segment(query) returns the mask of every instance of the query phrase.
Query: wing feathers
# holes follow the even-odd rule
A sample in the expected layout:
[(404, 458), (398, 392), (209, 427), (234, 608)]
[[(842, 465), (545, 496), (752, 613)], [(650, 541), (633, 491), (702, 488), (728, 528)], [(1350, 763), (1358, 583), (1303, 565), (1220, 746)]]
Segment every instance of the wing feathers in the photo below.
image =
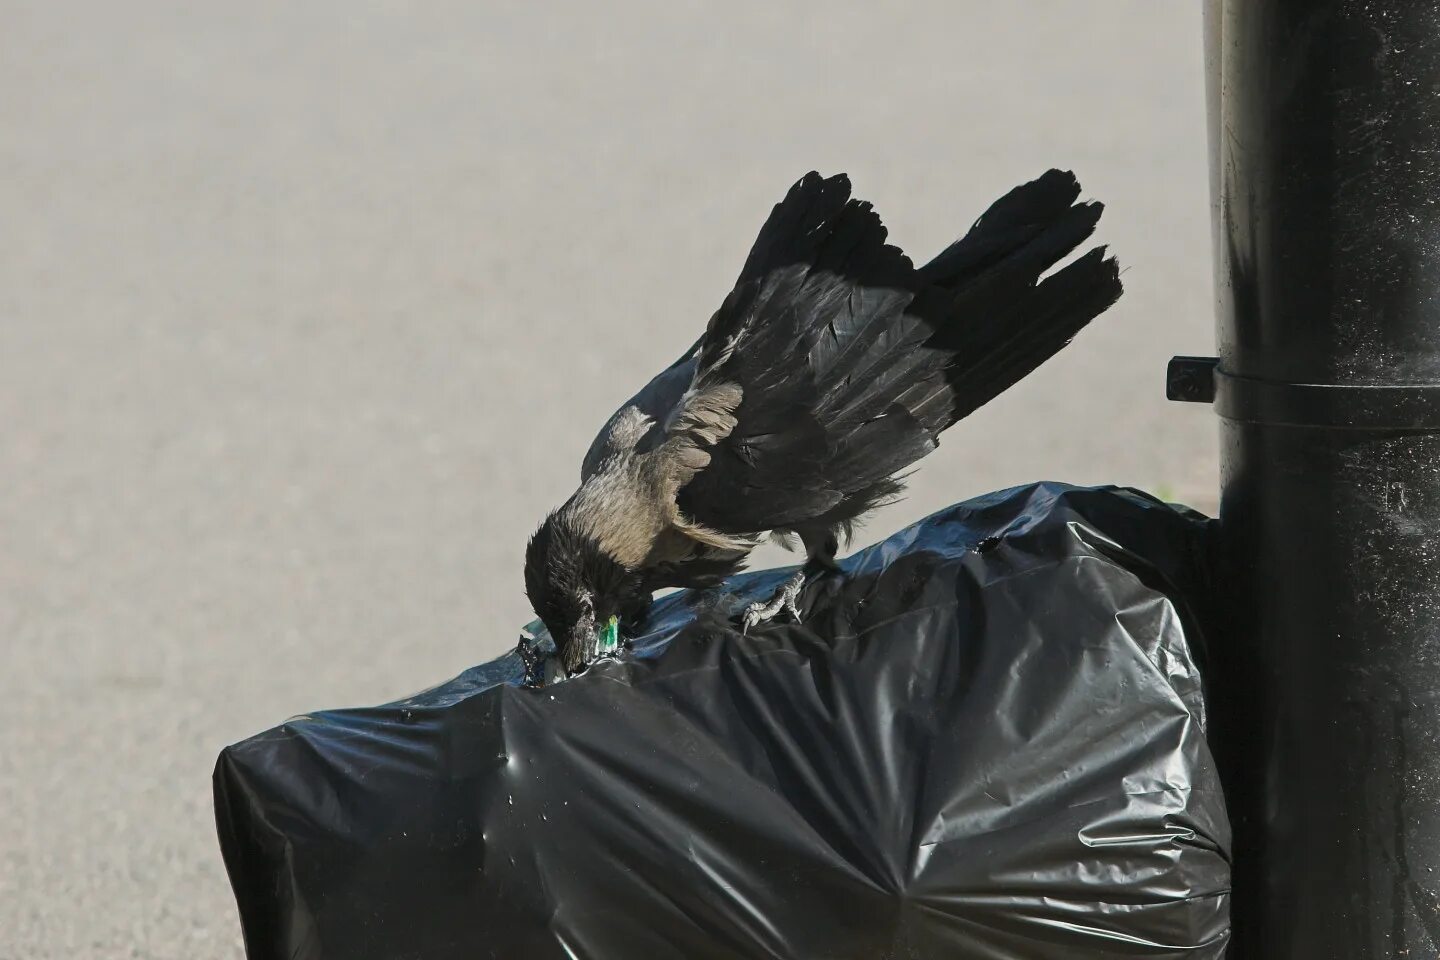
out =
[(1099, 204), (1076, 204), (1080, 188), (1072, 173), (1054, 170), (998, 199), (962, 237), (919, 271), (889, 239), (871, 205), (851, 199), (848, 178), (806, 174), (771, 212), (731, 293), (707, 329), (696, 384), (725, 381), (739, 385), (743, 394), (730, 435), (714, 444), (710, 462), (679, 494), (683, 512), (716, 530), (754, 532), (816, 519), (841, 524), (899, 489), (893, 476), (934, 449), (940, 432), (1017, 381), (1058, 350), (1119, 295), (1118, 269), (1097, 250), (1041, 280), (1093, 232), (1102, 210)]

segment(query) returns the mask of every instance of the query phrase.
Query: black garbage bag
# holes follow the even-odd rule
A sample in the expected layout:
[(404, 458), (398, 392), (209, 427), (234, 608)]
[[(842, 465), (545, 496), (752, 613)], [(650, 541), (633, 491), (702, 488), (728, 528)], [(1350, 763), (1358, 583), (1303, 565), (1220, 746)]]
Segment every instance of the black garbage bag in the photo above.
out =
[[(223, 750), (214, 777), (219, 832), (251, 960), (702, 958), (1069, 960), (1080, 958), (1221, 958), (1228, 938), (1229, 826), (1205, 731), (1205, 709), (1197, 666), (1208, 605), (1207, 520), (1131, 491), (1044, 484), (992, 494), (945, 510), (844, 561), (845, 574), (814, 581), (802, 598), (803, 625), (771, 624), (742, 637), (718, 608), (679, 593), (660, 600), (630, 650), (565, 683), (526, 689), (521, 658), (513, 653), (417, 696), (384, 707), (312, 713)], [(737, 577), (729, 609), (772, 592), (785, 570)]]

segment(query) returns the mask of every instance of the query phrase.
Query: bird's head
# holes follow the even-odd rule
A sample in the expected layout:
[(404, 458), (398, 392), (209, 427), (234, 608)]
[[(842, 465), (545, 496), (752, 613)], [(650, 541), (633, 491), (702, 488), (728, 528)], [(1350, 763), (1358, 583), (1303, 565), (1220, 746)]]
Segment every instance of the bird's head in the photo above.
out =
[(535, 612), (544, 623), (556, 645), (567, 673), (573, 673), (582, 666), (587, 652), (595, 647), (597, 634), (609, 625), (612, 617), (624, 617), (635, 610), (638, 602), (645, 597), (641, 575), (624, 567), (566, 517), (562, 510), (550, 515), (528, 543), (525, 565), (525, 589)]

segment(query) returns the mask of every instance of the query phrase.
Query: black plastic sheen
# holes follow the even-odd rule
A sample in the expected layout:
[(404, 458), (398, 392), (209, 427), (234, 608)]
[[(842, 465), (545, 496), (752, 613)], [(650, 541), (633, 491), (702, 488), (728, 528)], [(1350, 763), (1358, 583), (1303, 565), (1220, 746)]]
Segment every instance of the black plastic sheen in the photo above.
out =
[(630, 651), (562, 684), (526, 689), (520, 657), (512, 653), (420, 695), (380, 708), (314, 712), (224, 750), (215, 771), (216, 817), (251, 960), (702, 958), (1065, 960), (1080, 958), (1221, 958), (1228, 939), (1230, 827), (1204, 731), (1205, 709), (1197, 663), (1210, 610), (1209, 521), (1130, 491), (1042, 484), (983, 497), (941, 512), (844, 561), (845, 574), (814, 581), (802, 595), (803, 625), (773, 624), (741, 637), (724, 614), (777, 586), (787, 570), (740, 576), (720, 600), (677, 594), (661, 599)]

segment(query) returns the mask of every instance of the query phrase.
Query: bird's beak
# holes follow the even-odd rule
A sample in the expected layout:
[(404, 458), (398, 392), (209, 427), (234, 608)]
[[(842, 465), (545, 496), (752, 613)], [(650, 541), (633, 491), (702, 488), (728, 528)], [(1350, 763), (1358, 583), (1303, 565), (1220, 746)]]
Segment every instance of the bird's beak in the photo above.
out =
[(573, 675), (594, 658), (596, 640), (594, 630), (582, 623), (572, 628), (569, 639), (563, 651), (563, 662), (567, 674)]
[(612, 616), (603, 625), (595, 626), (584, 620), (571, 629), (570, 641), (565, 650), (565, 666), (567, 673), (573, 674), (587, 664), (601, 657), (613, 654), (618, 650), (619, 642), (618, 617)]

